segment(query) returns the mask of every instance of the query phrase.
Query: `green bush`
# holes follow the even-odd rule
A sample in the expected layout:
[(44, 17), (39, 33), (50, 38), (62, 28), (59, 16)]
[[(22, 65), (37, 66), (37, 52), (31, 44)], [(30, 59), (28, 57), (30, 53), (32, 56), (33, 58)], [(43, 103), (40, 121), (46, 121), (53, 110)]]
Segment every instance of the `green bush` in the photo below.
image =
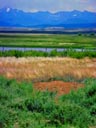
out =
[(82, 33), (78, 33), (78, 36), (82, 36)]
[(64, 124), (68, 124), (72, 125), (73, 124), (75, 126), (80, 126), (78, 127), (83, 128), (88, 127), (88, 124), (90, 124), (90, 117), (88, 112), (85, 108), (80, 106), (77, 104), (68, 103), (64, 102), (66, 103), (62, 105), (55, 108), (51, 114), (50, 116), (51, 120), (50, 119), (51, 123), (59, 124), (58, 125), (62, 124), (60, 125)]
[(95, 33), (91, 33), (90, 36), (95, 36)]
[(87, 128), (90, 126), (96, 126), (96, 79), (91, 79), (93, 78), (83, 80), (82, 82), (86, 85), (85, 87), (80, 89), (77, 91), (72, 91), (70, 94), (59, 97), (57, 101), (56, 100), (56, 92), (48, 92), (48, 90), (44, 91), (45, 92), (36, 91), (31, 83), (23, 82), (16, 82), (16, 80), (9, 80), (2, 77), (0, 77), (0, 125), (4, 128), (11, 128), (15, 127), (26, 128), (73, 128)]

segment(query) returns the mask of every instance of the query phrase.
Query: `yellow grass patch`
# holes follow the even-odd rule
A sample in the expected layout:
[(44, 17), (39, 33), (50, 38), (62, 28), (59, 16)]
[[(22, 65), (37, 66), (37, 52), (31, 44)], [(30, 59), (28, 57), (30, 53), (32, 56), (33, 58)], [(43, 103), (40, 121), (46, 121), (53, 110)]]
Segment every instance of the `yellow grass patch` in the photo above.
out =
[(40, 79), (53, 77), (60, 76), (65, 77), (63, 76), (69, 75), (74, 76), (78, 78), (89, 77), (96, 77), (96, 57), (95, 59), (91, 59), (87, 58), (82, 59), (78, 60), (80, 59), (66, 58), (54, 58), (32, 57), (24, 58), (6, 57), (1, 57), (0, 60), (0, 74), (6, 76), (8, 78), (15, 78), (19, 80), (25, 80), (23, 79), (30, 80)]

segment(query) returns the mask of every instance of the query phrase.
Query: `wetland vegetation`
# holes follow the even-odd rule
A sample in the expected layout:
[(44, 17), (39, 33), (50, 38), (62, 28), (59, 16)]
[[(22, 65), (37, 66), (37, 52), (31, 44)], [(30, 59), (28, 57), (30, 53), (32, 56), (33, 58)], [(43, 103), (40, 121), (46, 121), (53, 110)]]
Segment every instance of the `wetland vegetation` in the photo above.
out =
[(0, 46), (17, 47), (36, 47), (53, 48), (83, 48), (92, 49), (96, 48), (96, 35), (94, 34), (75, 34), (71, 35), (57, 34), (28, 34), (30, 35), (26, 34), (12, 34), (14, 35), (10, 34), (0, 34)]
[(79, 51), (68, 49), (64, 51), (58, 51), (55, 49), (49, 52), (37, 51), (20, 51), (16, 50), (4, 51), (0, 51), (0, 57), (13, 57), (11, 56), (20, 57), (67, 57), (78, 58), (78, 59), (86, 57), (92, 58), (96, 58), (96, 51), (89, 51), (91, 50), (87, 51)]

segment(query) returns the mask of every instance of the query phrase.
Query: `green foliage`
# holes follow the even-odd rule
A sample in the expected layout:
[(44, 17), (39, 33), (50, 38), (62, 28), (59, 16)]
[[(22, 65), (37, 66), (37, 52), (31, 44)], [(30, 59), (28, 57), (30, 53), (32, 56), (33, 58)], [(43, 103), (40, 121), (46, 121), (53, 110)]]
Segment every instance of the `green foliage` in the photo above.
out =
[(82, 36), (82, 33), (78, 33), (78, 36)]
[(96, 52), (94, 51), (89, 51), (85, 50), (85, 51), (82, 50), (81, 52), (69, 49), (65, 51), (59, 52), (55, 49), (50, 52), (35, 51), (18, 51), (14, 50), (10, 51), (2, 51), (4, 52), (0, 51), (0, 57), (14, 56), (17, 57), (31, 57), (29, 56), (36, 57), (57, 57), (55, 56), (60, 57), (67, 57), (78, 58), (78, 59), (86, 57), (95, 58), (96, 56)]
[(95, 33), (92, 33), (89, 35), (94, 36), (95, 36)]
[(36, 35), (36, 34), (31, 35), (26, 34), (22, 35), (24, 34), (19, 34), (13, 35), (15, 34), (7, 35), (8, 34), (4, 35), (0, 35), (0, 46), (17, 47), (40, 47), (49, 48), (47, 47), (52, 48), (59, 48), (57, 47), (64, 48), (87, 48), (91, 49), (92, 48), (96, 48), (96, 35), (92, 33), (91, 35), (87, 36), (81, 33), (78, 33), (78, 35), (76, 34), (71, 35), (69, 34), (70, 35), (59, 34), (55, 34), (51, 35), (45, 34)]
[(67, 103), (65, 101), (65, 104), (61, 104), (61, 106), (56, 107), (53, 111), (50, 116), (51, 118), (51, 123), (55, 123), (59, 125), (66, 124), (66, 123), (71, 125), (73, 124), (75, 126), (79, 126), (80, 128), (84, 128), (88, 126), (86, 125), (90, 123), (90, 117), (87, 110), (86, 109), (82, 107), (77, 104)]
[(56, 93), (54, 92), (48, 92), (47, 90), (43, 92), (40, 92), (34, 89), (32, 84), (31, 83), (23, 82), (16, 82), (16, 80), (9, 80), (2, 77), (0, 77), (0, 127), (3, 128), (16, 128), (14, 127), (21, 128), (87, 128), (90, 126), (96, 126), (96, 79), (91, 79), (93, 78), (83, 80), (82, 82), (86, 85), (85, 87), (80, 89), (77, 91), (72, 91), (70, 94), (59, 97), (57, 101), (56, 100)]

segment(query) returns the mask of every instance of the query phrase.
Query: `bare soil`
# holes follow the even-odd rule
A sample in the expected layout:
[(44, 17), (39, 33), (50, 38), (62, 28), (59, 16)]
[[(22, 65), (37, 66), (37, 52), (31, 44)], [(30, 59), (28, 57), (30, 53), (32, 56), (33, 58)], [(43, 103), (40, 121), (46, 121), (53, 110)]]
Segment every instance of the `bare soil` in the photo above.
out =
[(80, 88), (84, 86), (85, 85), (74, 82), (70, 82), (56, 81), (53, 81), (49, 82), (41, 82), (35, 83), (35, 87), (34, 85), (35, 89), (42, 91), (49, 90), (47, 91), (53, 92), (57, 92), (58, 95), (68, 94), (69, 92), (73, 90), (78, 90), (76, 89)]

